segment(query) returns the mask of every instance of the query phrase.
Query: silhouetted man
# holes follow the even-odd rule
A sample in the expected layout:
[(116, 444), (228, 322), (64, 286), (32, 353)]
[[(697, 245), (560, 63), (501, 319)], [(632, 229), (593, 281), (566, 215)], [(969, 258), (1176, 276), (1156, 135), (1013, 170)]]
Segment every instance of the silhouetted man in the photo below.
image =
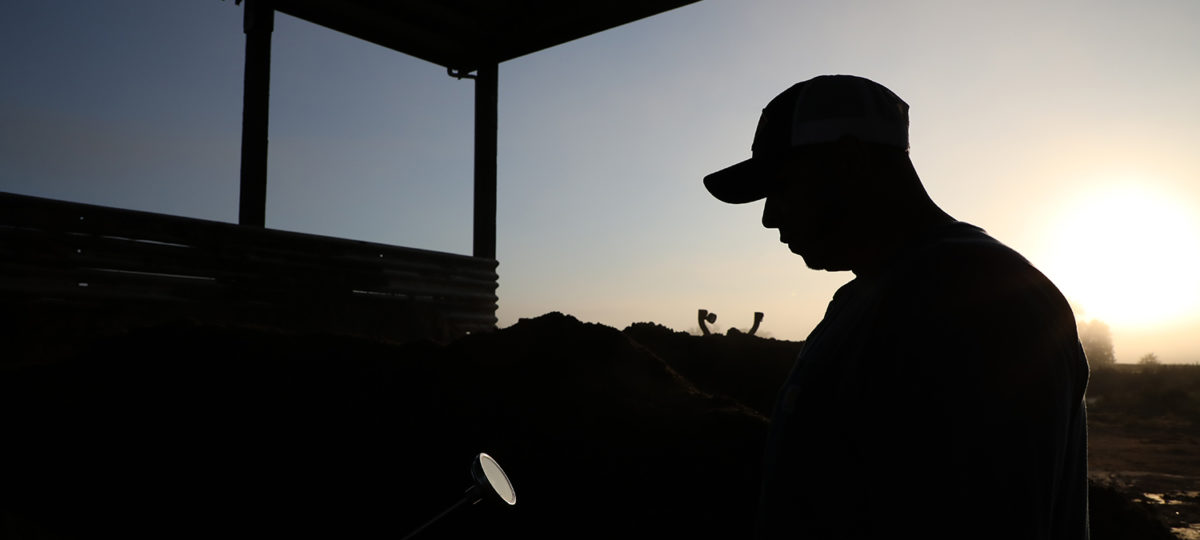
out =
[(766, 199), (762, 222), (813, 269), (854, 272), (855, 278), (836, 292), (823, 319), (808, 337), (774, 405), (766, 451), (757, 531), (762, 538), (939, 538), (1080, 539), (1088, 536), (1084, 392), (1089, 372), (1068, 304), (1054, 285), (1021, 256), (977, 228), (948, 216), (928, 197), (908, 156), (908, 105), (889, 90), (867, 79), (849, 76), (822, 76), (794, 85), (772, 100), (762, 112), (752, 147), (752, 158), (705, 177), (704, 184), (715, 197), (730, 204)]

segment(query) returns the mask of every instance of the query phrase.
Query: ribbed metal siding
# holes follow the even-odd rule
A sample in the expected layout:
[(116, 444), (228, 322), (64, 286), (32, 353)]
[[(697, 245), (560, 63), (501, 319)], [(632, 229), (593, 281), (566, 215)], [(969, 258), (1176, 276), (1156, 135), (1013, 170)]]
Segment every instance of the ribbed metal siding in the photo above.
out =
[(0, 292), (25, 298), (54, 298), (90, 302), (142, 302), (176, 313), (245, 313), (287, 324), (293, 310), (312, 310), (304, 316), (306, 329), (321, 326), (319, 311), (329, 312), (328, 324), (346, 326), (345, 314), (352, 313), (359, 320), (410, 326), (381, 333), (409, 336), (418, 325), (430, 337), (442, 339), (496, 327), (497, 261), (469, 256), (284, 231), (243, 227), (232, 224), (0, 193)]

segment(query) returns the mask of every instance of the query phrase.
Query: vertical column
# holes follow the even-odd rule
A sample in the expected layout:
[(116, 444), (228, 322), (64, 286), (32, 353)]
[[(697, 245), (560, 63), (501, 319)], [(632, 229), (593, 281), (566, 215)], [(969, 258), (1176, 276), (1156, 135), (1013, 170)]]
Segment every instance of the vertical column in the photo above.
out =
[(244, 8), (244, 31), (246, 35), (246, 56), (245, 60), (239, 213), (239, 224), (265, 228), (268, 135), (271, 37), (273, 29), (274, 10), (269, 0), (246, 0)]
[(498, 63), (490, 63), (478, 68), (475, 80), (475, 114), (474, 205), (473, 256), (483, 258), (496, 259), (497, 156), (497, 134), (498, 94), (497, 89)]

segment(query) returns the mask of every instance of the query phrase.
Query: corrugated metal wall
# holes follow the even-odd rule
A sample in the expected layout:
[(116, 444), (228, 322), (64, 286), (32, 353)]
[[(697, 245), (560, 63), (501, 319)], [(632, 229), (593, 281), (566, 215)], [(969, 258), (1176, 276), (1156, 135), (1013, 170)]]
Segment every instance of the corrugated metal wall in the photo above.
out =
[(50, 305), (79, 312), (114, 313), (146, 323), (173, 317), (205, 322), (258, 324), (298, 330), (345, 332), (394, 339), (429, 338), (444, 341), (470, 332), (494, 329), (496, 322), (497, 261), (489, 259), (172, 216), (0, 193), (0, 291), (11, 309), (41, 309)]

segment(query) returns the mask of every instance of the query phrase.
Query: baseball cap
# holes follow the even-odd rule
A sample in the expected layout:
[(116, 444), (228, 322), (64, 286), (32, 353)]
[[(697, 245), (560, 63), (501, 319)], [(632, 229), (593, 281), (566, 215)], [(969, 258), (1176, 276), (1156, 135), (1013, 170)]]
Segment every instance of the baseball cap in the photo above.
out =
[(847, 75), (825, 75), (795, 84), (771, 100), (761, 114), (753, 141), (751, 158), (706, 176), (703, 183), (711, 194), (723, 202), (737, 204), (755, 201), (766, 197), (771, 187), (771, 177), (766, 174), (774, 164), (788, 155), (792, 149), (812, 144), (831, 142), (850, 136), (861, 141), (886, 145), (908, 150), (908, 105), (886, 87), (865, 78)]

